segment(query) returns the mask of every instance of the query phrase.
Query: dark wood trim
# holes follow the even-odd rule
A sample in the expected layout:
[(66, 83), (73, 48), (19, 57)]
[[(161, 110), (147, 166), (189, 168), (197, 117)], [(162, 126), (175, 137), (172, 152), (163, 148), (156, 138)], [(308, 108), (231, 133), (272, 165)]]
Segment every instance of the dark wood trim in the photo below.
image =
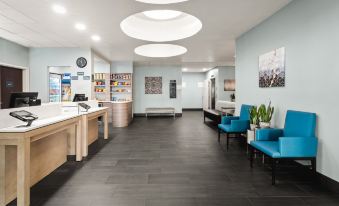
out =
[[(154, 116), (155, 117), (173, 117), (173, 115), (169, 114), (170, 115), (164, 114), (155, 114), (153, 115), (154, 114), (148, 116), (150, 117)], [(133, 116), (136, 117), (146, 117), (146, 113), (134, 113)], [(175, 117), (182, 117), (182, 113), (177, 113), (176, 112)]]
[(184, 108), (181, 110), (186, 111), (203, 111), (203, 108)]

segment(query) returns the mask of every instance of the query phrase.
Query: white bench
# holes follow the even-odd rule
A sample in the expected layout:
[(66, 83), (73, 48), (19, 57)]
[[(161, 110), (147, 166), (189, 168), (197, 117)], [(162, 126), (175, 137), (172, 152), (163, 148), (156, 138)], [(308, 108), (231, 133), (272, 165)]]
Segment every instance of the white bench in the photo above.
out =
[(147, 108), (145, 109), (146, 115), (147, 118), (149, 115), (150, 114), (166, 114), (173, 115), (174, 119), (175, 117), (175, 108), (169, 107), (161, 107), (163, 108), (157, 107), (159, 108)]

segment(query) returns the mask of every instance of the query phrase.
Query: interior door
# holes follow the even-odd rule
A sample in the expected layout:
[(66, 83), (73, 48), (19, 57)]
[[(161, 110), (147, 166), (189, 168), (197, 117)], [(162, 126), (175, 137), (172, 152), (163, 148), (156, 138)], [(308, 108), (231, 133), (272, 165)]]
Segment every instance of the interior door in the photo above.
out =
[(215, 82), (215, 78), (211, 79), (211, 109), (215, 109), (216, 99), (216, 90), (215, 85), (216, 87)]
[(0, 73), (1, 82), (0, 80), (1, 87), (0, 91), (1, 90), (0, 96), (1, 96), (0, 100), (1, 100), (0, 104), (0, 108), (2, 109), (9, 108), (10, 100), (10, 96), (12, 92), (23, 92), (23, 83), (22, 85), (23, 79), (22, 71), (21, 69), (17, 69), (0, 66)]

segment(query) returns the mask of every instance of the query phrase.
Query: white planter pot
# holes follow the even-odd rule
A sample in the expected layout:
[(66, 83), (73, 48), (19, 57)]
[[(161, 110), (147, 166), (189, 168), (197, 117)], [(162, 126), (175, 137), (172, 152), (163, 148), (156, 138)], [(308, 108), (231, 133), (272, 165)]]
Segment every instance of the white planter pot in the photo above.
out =
[(260, 122), (260, 127), (263, 128), (270, 128), (271, 125), (270, 122)]
[(256, 124), (250, 124), (250, 128), (253, 132), (257, 126)]

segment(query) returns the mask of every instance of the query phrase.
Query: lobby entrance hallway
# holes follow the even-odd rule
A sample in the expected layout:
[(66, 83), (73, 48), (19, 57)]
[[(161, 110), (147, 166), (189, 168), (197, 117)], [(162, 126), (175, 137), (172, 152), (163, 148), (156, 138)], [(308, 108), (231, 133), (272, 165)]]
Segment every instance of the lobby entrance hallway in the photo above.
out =
[[(93, 145), (89, 152), (89, 156), (84, 162), (80, 163), (69, 161), (31, 189), (31, 206), (38, 206), (178, 206), (262, 206), (266, 205), (275, 206), (289, 206), (318, 205), (329, 206), (339, 205), (339, 193), (333, 194), (312, 182), (312, 175), (299, 166), (286, 166), (282, 165), (277, 174), (277, 185), (272, 186), (269, 167), (260, 163), (261, 159), (258, 159), (254, 169), (250, 169), (245, 146), (235, 139), (227, 152), (222, 147), (216, 140), (217, 134), (216, 128), (203, 123), (203, 112), (184, 112), (182, 118), (163, 118), (159, 117), (145, 118), (135, 118), (133, 123), (127, 128), (117, 129), (110, 128), (111, 140), (107, 141), (101, 140)], [(15, 201), (11, 205), (16, 205)]]

